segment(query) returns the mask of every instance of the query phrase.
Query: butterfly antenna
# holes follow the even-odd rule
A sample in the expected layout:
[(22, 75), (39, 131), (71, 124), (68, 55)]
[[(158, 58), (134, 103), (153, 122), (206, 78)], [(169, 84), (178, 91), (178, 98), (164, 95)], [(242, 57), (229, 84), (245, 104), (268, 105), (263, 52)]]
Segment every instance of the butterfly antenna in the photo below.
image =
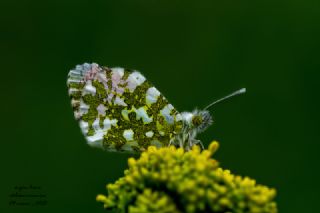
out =
[(213, 102), (204, 108), (204, 110), (206, 110), (212, 106), (216, 104), (232, 97), (238, 95), (242, 94), (246, 92), (246, 88), (242, 88), (242, 89), (236, 91), (224, 97)]

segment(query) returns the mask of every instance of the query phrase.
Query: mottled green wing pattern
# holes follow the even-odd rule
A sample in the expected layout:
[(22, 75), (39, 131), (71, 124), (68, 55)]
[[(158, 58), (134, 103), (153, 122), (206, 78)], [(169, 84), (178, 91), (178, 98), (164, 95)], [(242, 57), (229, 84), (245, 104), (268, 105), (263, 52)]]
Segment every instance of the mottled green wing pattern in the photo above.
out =
[(136, 71), (131, 71), (121, 68), (115, 68), (101, 67), (96, 63), (88, 64), (86, 63), (78, 66), (69, 72), (67, 83), (75, 118), (79, 121), (80, 127), (87, 140), (89, 145), (102, 148), (108, 151), (144, 151), (149, 145), (154, 145), (158, 147), (167, 146), (170, 140), (182, 130), (182, 119), (181, 115), (151, 83), (147, 81), (143, 75)]

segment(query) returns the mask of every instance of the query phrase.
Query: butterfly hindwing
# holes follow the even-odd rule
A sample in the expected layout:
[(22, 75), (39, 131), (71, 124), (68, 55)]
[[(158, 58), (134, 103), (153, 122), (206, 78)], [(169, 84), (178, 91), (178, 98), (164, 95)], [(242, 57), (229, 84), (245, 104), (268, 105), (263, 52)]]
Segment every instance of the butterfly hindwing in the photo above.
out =
[(169, 141), (181, 130), (182, 126), (181, 115), (176, 110), (158, 90), (140, 73), (136, 71), (131, 71), (121, 68), (115, 68), (101, 67), (96, 63), (88, 64), (86, 63), (82, 65), (77, 65), (75, 69), (69, 72), (67, 84), (75, 117), (79, 122), (80, 127), (89, 145), (99, 147), (109, 151), (143, 151), (150, 145), (155, 145), (159, 147), (168, 145)]

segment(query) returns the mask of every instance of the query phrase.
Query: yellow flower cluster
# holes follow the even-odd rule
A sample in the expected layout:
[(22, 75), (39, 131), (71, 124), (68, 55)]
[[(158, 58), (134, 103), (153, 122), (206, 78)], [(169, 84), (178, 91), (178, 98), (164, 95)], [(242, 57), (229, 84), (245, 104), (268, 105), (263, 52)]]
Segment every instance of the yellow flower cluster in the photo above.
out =
[(112, 184), (107, 184), (108, 196), (102, 195), (97, 195), (97, 201), (103, 202), (106, 209), (116, 209), (121, 212), (138, 213), (148, 213), (152, 212), (163, 213), (193, 213), (197, 212), (236, 213), (276, 213), (277, 209), (276, 204), (273, 200), (276, 194), (276, 190), (260, 185), (256, 185), (255, 181), (246, 177), (244, 178), (231, 174), (229, 170), (224, 170), (218, 167), (218, 162), (211, 157), (218, 148), (218, 142), (212, 142), (207, 150), (201, 151), (198, 146), (194, 146), (191, 151), (186, 152), (182, 148), (168, 147), (158, 149), (154, 146), (149, 147), (147, 151), (142, 153), (139, 159), (130, 158), (128, 161), (129, 167), (124, 173), (125, 175)]

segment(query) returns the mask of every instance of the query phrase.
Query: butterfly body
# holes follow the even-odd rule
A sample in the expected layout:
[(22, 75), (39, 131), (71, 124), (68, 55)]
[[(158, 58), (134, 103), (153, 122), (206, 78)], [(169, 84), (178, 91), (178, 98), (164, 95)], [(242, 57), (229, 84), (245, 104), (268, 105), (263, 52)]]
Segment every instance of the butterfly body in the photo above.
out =
[(121, 68), (114, 68), (102, 67), (95, 63), (89, 64), (77, 65), (77, 67), (69, 72), (67, 83), (69, 94), (75, 117), (79, 122), (80, 127), (89, 145), (105, 149), (107, 151), (134, 151), (138, 152), (143, 151), (150, 145), (154, 145), (158, 147), (173, 145), (188, 149), (193, 145), (200, 142), (196, 138), (197, 133), (202, 131), (210, 125), (212, 121), (210, 114), (206, 110), (179, 113), (167, 100), (140, 72)]

